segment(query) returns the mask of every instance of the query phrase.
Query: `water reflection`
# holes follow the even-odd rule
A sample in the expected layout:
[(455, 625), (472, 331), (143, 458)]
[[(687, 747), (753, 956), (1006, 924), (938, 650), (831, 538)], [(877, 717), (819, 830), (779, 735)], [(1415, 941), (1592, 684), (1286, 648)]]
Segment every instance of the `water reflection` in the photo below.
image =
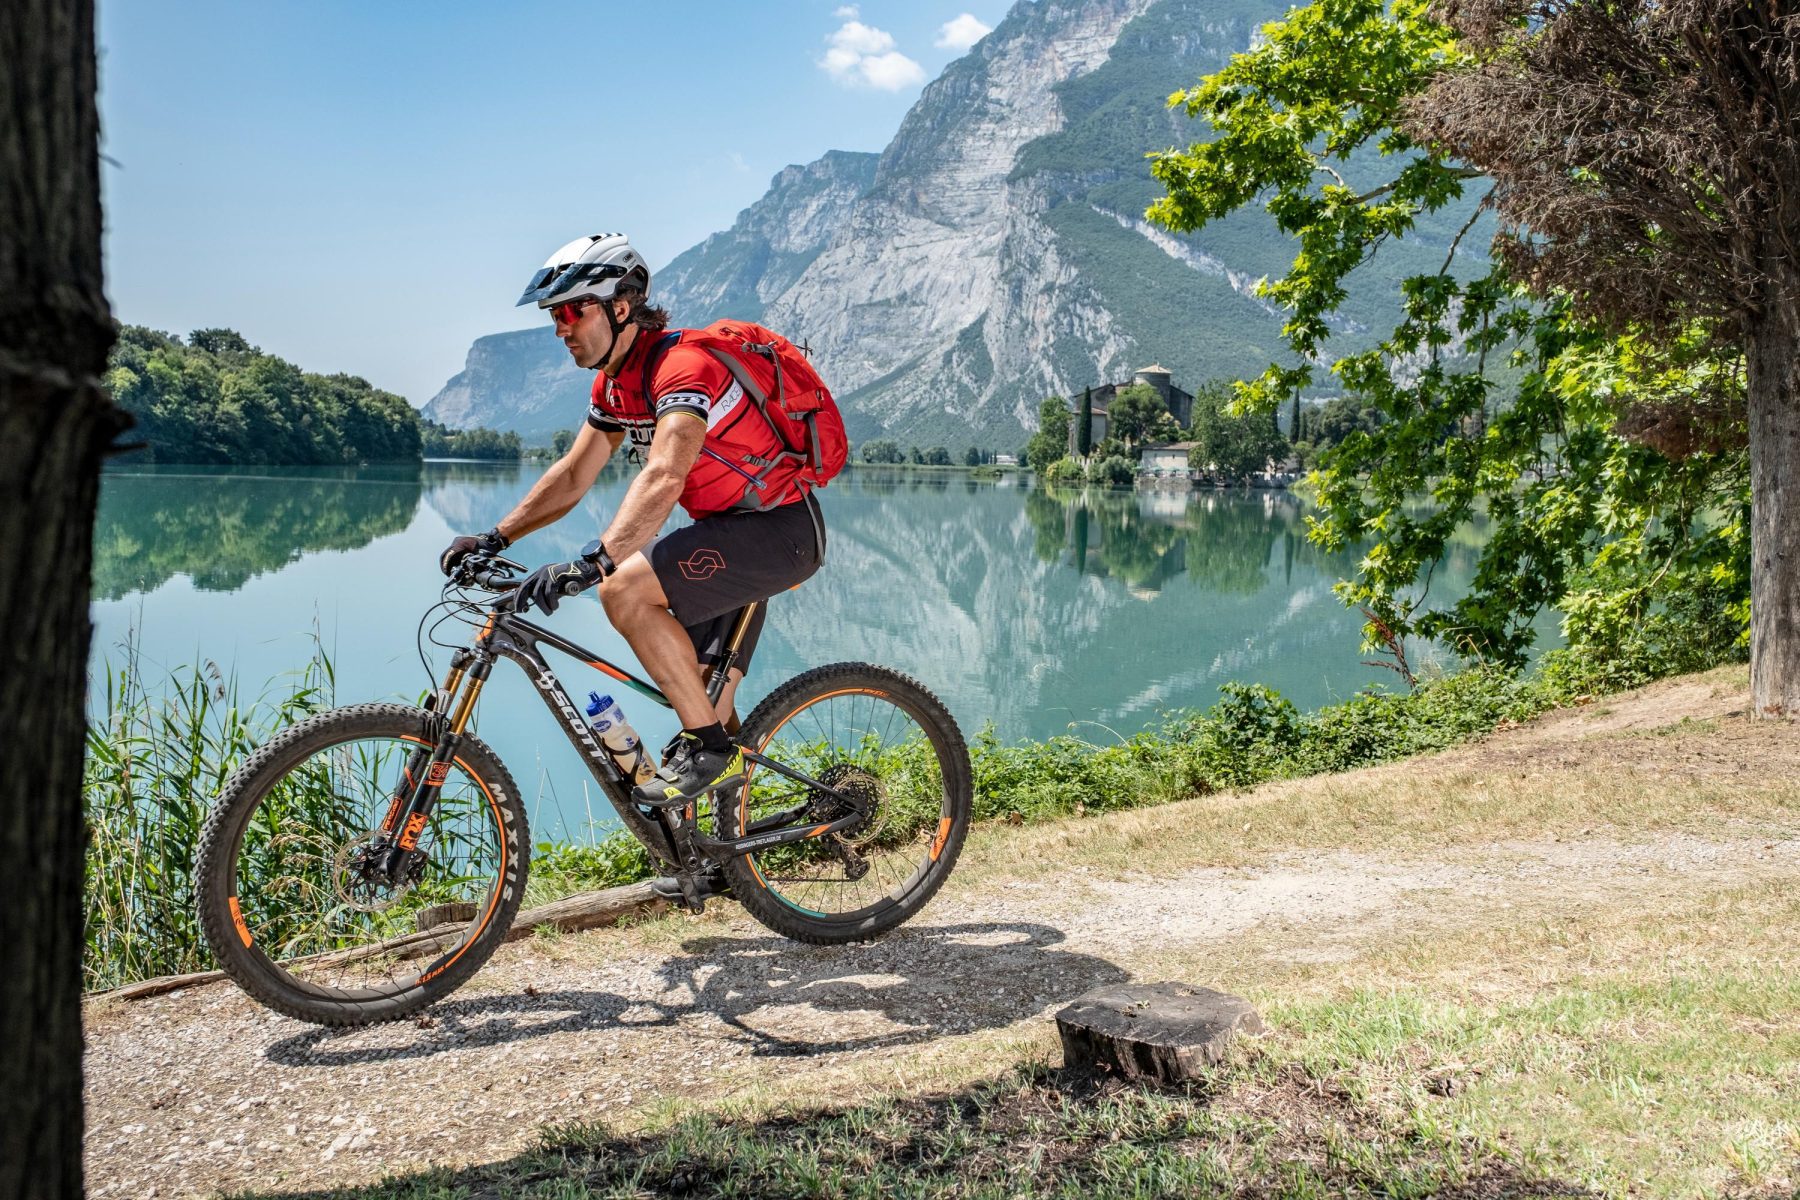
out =
[(413, 520), (422, 495), (421, 470), (416, 464), (361, 468), (278, 468), (138, 467), (129, 472), (108, 473), (101, 491), (95, 527), (93, 597), (110, 601), (152, 590), (176, 575), (189, 576), (197, 589), (215, 592), (234, 592), (254, 577), (279, 569), (313, 551), (356, 549), (406, 528)]
[[(1304, 503), (1287, 493), (1044, 491), (946, 473), (854, 470), (821, 495), (831, 543), (824, 569), (796, 593), (777, 597), (744, 698), (749, 703), (798, 671), (835, 660), (874, 660), (913, 674), (941, 695), (971, 733), (991, 720), (1002, 738), (1043, 737), (1075, 727), (1100, 741), (1155, 723), (1163, 709), (1209, 705), (1228, 679), (1269, 683), (1308, 708), (1338, 699), (1387, 674), (1361, 665), (1358, 615), (1343, 609), (1330, 588), (1354, 567), (1354, 555), (1328, 556), (1305, 540)], [(490, 528), (539, 478), (543, 464), (427, 463), (423, 468), (230, 472), (139, 468), (106, 474), (96, 546), (97, 648), (115, 643), (127, 625), (141, 625), (146, 651), (183, 663), (198, 649), (258, 684), (298, 664), (296, 636), (319, 622), (332, 642), (343, 700), (415, 694), (429, 679), (413, 653), (418, 616), (438, 598), (437, 556), (450, 533)], [(543, 779), (581, 779), (523, 680), (497, 679), (484, 709), (484, 734), (521, 765), (536, 754)], [(526, 539), (510, 553), (530, 565), (570, 556), (612, 517), (633, 472), (611, 468), (569, 518)], [(584, 599), (551, 617), (552, 626), (605, 655), (629, 655), (595, 603)], [(1478, 544), (1469, 542), (1438, 568), (1433, 595), (1448, 599), (1467, 583)], [(639, 730), (659, 742), (675, 730), (648, 708)]]
[(1251, 595), (1265, 588), (1273, 562), (1279, 561), (1282, 581), (1291, 585), (1296, 564), (1315, 570), (1348, 570), (1354, 555), (1327, 555), (1306, 539), (1303, 502), (1285, 492), (1242, 493), (1053, 489), (1029, 493), (1024, 509), (1034, 528), (1034, 553), (1045, 562), (1065, 562), (1079, 572), (1116, 578), (1134, 589), (1156, 592), (1182, 576), (1201, 588), (1225, 594)]
[[(1304, 503), (1287, 493), (1188, 493), (1021, 490), (957, 486), (944, 476), (883, 477), (859, 472), (825, 501), (833, 541), (827, 566), (794, 599), (771, 610), (771, 624), (795, 664), (868, 657), (916, 674), (944, 693), (965, 724), (993, 720), (1003, 736), (1046, 736), (1075, 725), (1107, 741), (1086, 722), (1127, 732), (1155, 721), (1161, 709), (1211, 704), (1219, 684), (1234, 678), (1269, 683), (1308, 707), (1340, 698), (1382, 674), (1362, 665), (1358, 651), (1360, 617), (1343, 609), (1330, 587), (1354, 566), (1354, 554), (1328, 555), (1305, 540)], [(1467, 580), (1470, 562), (1452, 561), (1440, 568), (1437, 586), (1450, 592)]]

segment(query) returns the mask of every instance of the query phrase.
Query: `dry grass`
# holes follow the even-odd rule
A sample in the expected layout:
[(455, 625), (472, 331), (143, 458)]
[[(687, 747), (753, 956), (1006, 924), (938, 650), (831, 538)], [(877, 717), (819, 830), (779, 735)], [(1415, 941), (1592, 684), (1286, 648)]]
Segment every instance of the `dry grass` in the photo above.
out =
[(1195, 866), (1255, 866), (1292, 852), (1342, 850), (1414, 855), (1522, 838), (1601, 835), (1637, 840), (1673, 830), (1750, 832), (1791, 827), (1800, 810), (1800, 741), (1789, 726), (1749, 719), (1744, 670), (1732, 667), (1667, 681), (1607, 700), (1605, 705), (1562, 711), (1456, 750), (1366, 769), (1279, 783), (1156, 807), (1019, 828), (989, 827), (976, 831), (958, 878), (963, 885), (1041, 878), (1047, 865), (1061, 871), (1081, 867), (1118, 877), (1151, 869), (1160, 875)]

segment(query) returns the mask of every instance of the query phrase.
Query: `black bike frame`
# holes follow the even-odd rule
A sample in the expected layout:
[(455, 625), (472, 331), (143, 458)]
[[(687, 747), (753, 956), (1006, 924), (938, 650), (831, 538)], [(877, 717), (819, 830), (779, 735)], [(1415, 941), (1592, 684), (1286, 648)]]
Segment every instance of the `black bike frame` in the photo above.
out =
[[(520, 665), (624, 824), (655, 855), (683, 872), (702, 870), (701, 855), (726, 857), (776, 845), (824, 836), (850, 828), (866, 816), (859, 800), (751, 750), (743, 750), (746, 759), (808, 788), (810, 796), (830, 796), (850, 808), (849, 815), (827, 823), (803, 823), (812, 799), (758, 821), (735, 839), (715, 839), (698, 831), (693, 803), (681, 809), (645, 809), (631, 797), (632, 786), (592, 730), (538, 647), (546, 645), (599, 671), (668, 709), (674, 706), (656, 686), (554, 632), (511, 613), (503, 604), (495, 606), (471, 647), (455, 652), (444, 684), (426, 704), (428, 710), (449, 720), (432, 747), (423, 746), (412, 756), (381, 829), (395, 839), (389, 868), (397, 878), (425, 825), (481, 692), (496, 660), (507, 659)], [(707, 674), (708, 699), (717, 703), (759, 605), (755, 602), (742, 610), (718, 661)]]

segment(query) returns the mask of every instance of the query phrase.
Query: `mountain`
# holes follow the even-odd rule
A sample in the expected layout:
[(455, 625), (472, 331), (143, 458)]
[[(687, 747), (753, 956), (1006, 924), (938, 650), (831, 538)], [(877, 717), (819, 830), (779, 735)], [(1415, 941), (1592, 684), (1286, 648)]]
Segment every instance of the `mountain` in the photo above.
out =
[[(697, 325), (724, 316), (754, 318), (809, 345), (845, 411), (853, 440), (882, 436), (916, 444), (1017, 446), (1034, 425), (1040, 399), (1122, 379), (1153, 360), (1170, 368), (1181, 387), (1219, 376), (1248, 377), (1282, 354), (1278, 315), (1251, 293), (1256, 279), (1285, 270), (1294, 248), (1259, 211), (1237, 213), (1192, 237), (1174, 237), (1143, 222), (1143, 209), (1160, 194), (1145, 155), (1200, 137), (1202, 127), (1166, 107), (1168, 94), (1217, 69), (1287, 8), (1284, 0), (1020, 0), (996, 29), (928, 85), (880, 156), (833, 152), (811, 164), (786, 168), (731, 228), (686, 251), (656, 275), (655, 290), (680, 324)], [(447, 425), (484, 424), (538, 438), (578, 420), (590, 375), (573, 369), (550, 330), (483, 337), (472, 347), (467, 367), (424, 410)], [(1434, 270), (1460, 218), (1452, 212), (1416, 242), (1385, 251), (1375, 285), (1407, 271)], [(1351, 334), (1392, 323), (1393, 288), (1356, 288), (1340, 320)]]

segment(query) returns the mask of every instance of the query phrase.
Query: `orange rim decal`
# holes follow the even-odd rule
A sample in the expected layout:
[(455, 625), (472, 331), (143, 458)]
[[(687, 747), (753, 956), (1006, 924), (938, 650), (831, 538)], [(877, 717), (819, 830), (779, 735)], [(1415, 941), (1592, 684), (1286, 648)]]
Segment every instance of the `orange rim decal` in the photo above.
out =
[(952, 817), (944, 816), (941, 820), (937, 833), (933, 841), (930, 854), (931, 859), (935, 862), (939, 857), (946, 843), (952, 824)]
[(250, 947), (252, 943), (252, 938), (242, 914), (238, 898), (233, 895), (228, 898), (228, 906), (237, 932), (245, 947)]
[(586, 664), (621, 682), (628, 682), (627, 674), (602, 662), (592, 661)]

